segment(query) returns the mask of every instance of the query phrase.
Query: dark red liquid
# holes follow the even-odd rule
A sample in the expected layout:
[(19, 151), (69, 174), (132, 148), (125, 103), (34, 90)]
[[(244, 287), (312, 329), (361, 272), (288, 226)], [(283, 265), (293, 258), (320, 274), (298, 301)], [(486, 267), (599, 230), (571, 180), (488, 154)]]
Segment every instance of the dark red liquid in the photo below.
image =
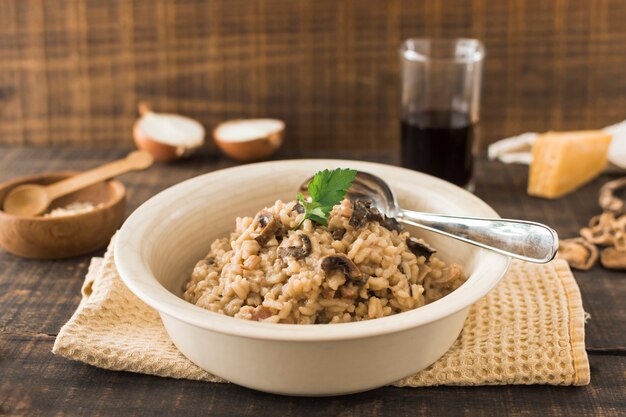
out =
[(448, 111), (426, 111), (420, 113), (405, 115), (402, 121), (402, 166), (439, 177), (460, 186), (466, 186), (471, 179), (473, 166), (472, 150), (474, 131), (474, 126), (471, 122), (468, 114)]

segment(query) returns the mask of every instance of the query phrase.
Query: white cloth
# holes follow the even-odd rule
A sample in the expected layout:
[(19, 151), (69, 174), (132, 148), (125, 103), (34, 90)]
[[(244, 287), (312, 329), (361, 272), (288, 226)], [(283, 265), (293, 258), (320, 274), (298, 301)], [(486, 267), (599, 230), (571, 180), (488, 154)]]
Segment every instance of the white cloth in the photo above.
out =
[[(518, 163), (528, 165), (532, 162), (532, 147), (538, 134), (534, 132), (528, 132), (523, 134), (502, 139), (492, 144), (488, 148), (488, 156), (490, 160), (498, 160), (505, 163)], [(603, 130), (613, 135), (613, 138), (609, 147), (608, 154), (608, 159), (613, 165), (626, 170), (626, 120), (622, 122), (606, 127)]]
[[(590, 379), (589, 363), (585, 350), (584, 332), (585, 320), (579, 288), (566, 262), (561, 259), (542, 265), (514, 261), (499, 285), (471, 308), (462, 333), (447, 353), (427, 369), (396, 382), (395, 386), (474, 385), (530, 384), (573, 385), (587, 385)], [(227, 382), (199, 368), (179, 352), (170, 340), (157, 312), (138, 299), (123, 283), (116, 270), (111, 245), (104, 258), (93, 258), (82, 290), (83, 300), (72, 317), (59, 332), (53, 348), (55, 354), (102, 368), (142, 373), (174, 378), (181, 378), (217, 382)]]

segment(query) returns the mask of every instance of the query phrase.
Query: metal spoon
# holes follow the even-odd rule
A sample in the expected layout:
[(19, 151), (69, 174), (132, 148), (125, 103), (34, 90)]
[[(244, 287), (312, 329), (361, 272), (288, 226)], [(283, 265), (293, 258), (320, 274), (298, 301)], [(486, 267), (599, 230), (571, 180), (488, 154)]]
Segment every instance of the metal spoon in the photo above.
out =
[[(389, 217), (393, 217), (401, 222), (444, 235), (508, 256), (535, 263), (547, 263), (555, 257), (558, 247), (558, 234), (548, 226), (539, 223), (527, 221), (495, 218), (482, 218), (444, 215), (420, 212), (399, 208), (395, 195), (386, 183), (380, 177), (359, 171), (346, 197), (352, 201), (359, 200), (372, 200), (372, 205)], [(313, 178), (309, 178), (301, 186), (301, 191), (305, 194), (309, 182)]]

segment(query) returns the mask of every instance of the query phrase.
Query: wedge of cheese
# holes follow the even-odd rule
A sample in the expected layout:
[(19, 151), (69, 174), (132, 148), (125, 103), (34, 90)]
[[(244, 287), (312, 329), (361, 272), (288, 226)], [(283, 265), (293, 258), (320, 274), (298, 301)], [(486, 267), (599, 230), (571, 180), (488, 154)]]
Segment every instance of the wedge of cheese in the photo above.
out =
[(608, 148), (612, 138), (610, 134), (600, 130), (591, 130), (589, 131), (557, 132), (548, 132), (538, 136), (532, 148), (532, 160), (529, 171), (528, 194), (535, 196), (549, 198), (557, 198), (571, 192), (592, 179), (602, 171), (607, 163)]

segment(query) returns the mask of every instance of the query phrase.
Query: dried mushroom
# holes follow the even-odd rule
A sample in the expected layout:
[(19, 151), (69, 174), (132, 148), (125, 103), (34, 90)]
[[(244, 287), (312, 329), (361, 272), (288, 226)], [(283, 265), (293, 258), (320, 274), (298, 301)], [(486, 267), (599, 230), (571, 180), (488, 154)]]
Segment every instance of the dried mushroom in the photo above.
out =
[[(583, 238), (565, 240), (560, 243), (559, 256), (567, 260), (571, 266), (578, 269), (587, 270), (593, 266), (598, 255), (593, 253), (598, 252), (597, 246), (608, 246), (599, 254), (600, 262), (605, 268), (612, 269), (626, 269), (626, 213), (616, 218), (615, 212), (606, 211), (603, 213), (595, 216), (590, 219), (589, 226), (580, 230), (580, 234)], [(588, 262), (584, 261), (585, 257), (585, 253), (589, 253), (590, 258)], [(561, 247), (569, 244), (570, 246)]]
[(599, 254), (597, 247), (583, 238), (561, 239), (559, 245), (558, 257), (567, 261), (571, 267), (581, 270), (589, 270), (594, 266), (598, 259)]
[[(574, 269), (588, 270), (596, 263), (598, 258), (604, 268), (626, 270), (626, 203), (623, 198), (618, 196), (617, 192), (626, 188), (626, 177), (606, 182), (601, 188), (599, 195), (599, 204), (605, 210), (602, 214), (594, 216), (590, 219), (588, 227), (580, 229), (580, 238), (562, 240), (559, 244), (559, 257), (567, 260)], [(598, 246), (607, 246), (599, 255)]]
[(340, 270), (343, 272), (347, 279), (354, 281), (360, 281), (363, 275), (356, 265), (344, 254), (336, 254), (332, 255), (328, 255), (322, 258), (320, 262), (320, 267), (324, 272), (329, 273), (335, 270)]
[(613, 212), (614, 213), (622, 213), (626, 212), (626, 201), (616, 195), (616, 191), (626, 188), (626, 176), (606, 183), (602, 186), (599, 195), (599, 204), (604, 210)]
[(412, 237), (406, 238), (406, 244), (408, 248), (414, 255), (418, 257), (423, 256), (428, 260), (429, 260), (432, 254), (436, 253), (436, 250), (428, 245), (424, 242)]
[(606, 248), (603, 250), (600, 257), (601, 263), (605, 268), (611, 269), (626, 270), (626, 230), (623, 230), (616, 233), (614, 241), (614, 246)]
[(260, 233), (255, 239), (261, 246), (265, 246), (273, 237), (281, 237), (284, 229), (282, 223), (275, 218), (274, 215), (266, 211), (261, 211), (258, 216), (258, 222), (263, 228)]
[(293, 257), (296, 259), (302, 259), (308, 256), (311, 252), (312, 247), (310, 239), (306, 234), (302, 233), (298, 233), (298, 236), (301, 242), (301, 246), (280, 247), (277, 252), (280, 257)]
[(602, 251), (600, 259), (602, 266), (608, 269), (626, 270), (626, 249), (619, 249), (615, 247), (608, 247)]
[(615, 217), (613, 213), (609, 212), (605, 212), (600, 215), (592, 217), (590, 221), (589, 226), (580, 230), (580, 235), (588, 241), (597, 245), (611, 245), (613, 242)]

